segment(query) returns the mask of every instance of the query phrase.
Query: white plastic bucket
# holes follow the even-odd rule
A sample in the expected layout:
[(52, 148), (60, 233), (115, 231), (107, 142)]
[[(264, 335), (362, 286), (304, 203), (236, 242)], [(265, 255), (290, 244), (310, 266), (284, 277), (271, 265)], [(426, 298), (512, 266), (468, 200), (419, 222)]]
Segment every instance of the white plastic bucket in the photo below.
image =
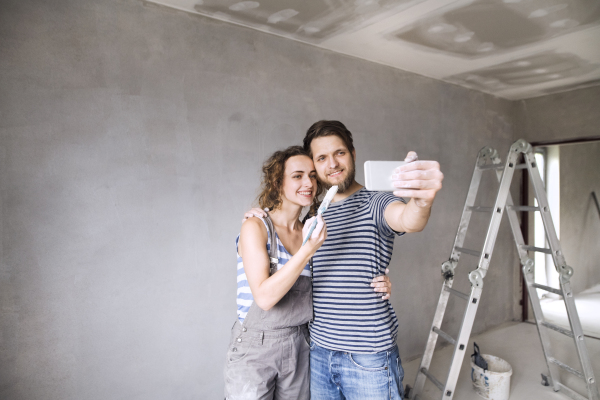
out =
[(485, 371), (474, 363), (471, 358), (471, 379), (475, 390), (478, 395), (487, 400), (508, 400), (510, 391), (510, 378), (512, 374), (512, 369), (510, 364), (504, 360), (498, 357), (485, 354), (481, 354), (488, 364), (488, 370)]

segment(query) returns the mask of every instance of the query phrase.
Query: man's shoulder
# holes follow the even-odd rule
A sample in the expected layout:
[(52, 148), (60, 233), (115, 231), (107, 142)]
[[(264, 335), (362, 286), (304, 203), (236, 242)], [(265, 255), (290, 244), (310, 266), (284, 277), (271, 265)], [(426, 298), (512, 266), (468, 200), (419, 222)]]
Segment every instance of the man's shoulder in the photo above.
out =
[(363, 187), (353, 196), (355, 200), (362, 203), (366, 203), (380, 200), (390, 198), (398, 198), (389, 192), (370, 191)]
[(384, 209), (393, 202), (404, 200), (394, 195), (390, 192), (386, 192), (370, 191), (363, 187), (337, 207), (331, 211), (331, 214), (338, 213), (345, 213), (350, 209), (357, 211), (362, 210), (366, 212), (373, 212), (368, 210), (372, 210), (375, 208), (382, 208)]
[(364, 190), (367, 194), (365, 198), (365, 202), (386, 207), (388, 205), (393, 202), (400, 201), (402, 203), (403, 199), (394, 195), (393, 193), (389, 192), (370, 191)]
[(340, 205), (339, 211), (346, 210), (350, 207), (353, 209), (361, 209), (366, 208), (370, 209), (377, 208), (386, 208), (390, 203), (398, 201), (403, 202), (403, 199), (394, 195), (393, 193), (389, 192), (370, 191), (363, 187)]

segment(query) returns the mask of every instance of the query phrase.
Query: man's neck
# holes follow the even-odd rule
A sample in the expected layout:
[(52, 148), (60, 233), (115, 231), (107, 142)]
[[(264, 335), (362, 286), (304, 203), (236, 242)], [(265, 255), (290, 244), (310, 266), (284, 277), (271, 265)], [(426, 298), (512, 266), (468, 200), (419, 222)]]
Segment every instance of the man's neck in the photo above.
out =
[(332, 202), (334, 203), (345, 199), (360, 190), (363, 186), (354, 180), (352, 184), (345, 192), (341, 193), (338, 192), (334, 197)]

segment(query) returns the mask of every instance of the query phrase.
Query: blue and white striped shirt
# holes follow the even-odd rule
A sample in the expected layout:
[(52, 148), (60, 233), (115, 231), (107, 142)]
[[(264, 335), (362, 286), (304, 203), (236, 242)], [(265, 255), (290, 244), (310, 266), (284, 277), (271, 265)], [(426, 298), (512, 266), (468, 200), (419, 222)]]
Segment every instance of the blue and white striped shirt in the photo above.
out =
[[(236, 300), (237, 304), (237, 314), (240, 322), (242, 324), (254, 300), (248, 283), (243, 265), (243, 261), (238, 252), (236, 250), (237, 258), (237, 296)], [(278, 249), (277, 250), (278, 264), (277, 269), (279, 270), (290, 260), (292, 256), (283, 245), (276, 232), (275, 232)], [(310, 277), (311, 275), (310, 264), (307, 264), (300, 275)], [(268, 238), (266, 247), (268, 253), (270, 250), (270, 232), (268, 232)], [(236, 239), (236, 249), (238, 248), (239, 240), (239, 234)], [(266, 227), (267, 226), (265, 220), (261, 218)]]
[(384, 274), (392, 255), (395, 234), (402, 235), (393, 231), (385, 220), (384, 213), (387, 206), (393, 202), (405, 200), (385, 192), (371, 192), (363, 188), (347, 198), (331, 204), (324, 216), (327, 226), (327, 239), (313, 257), (313, 292), (314, 320), (310, 324), (311, 339), (320, 346), (332, 350), (360, 353), (372, 353), (387, 350), (395, 344), (398, 330), (398, 322), (390, 301), (381, 299), (381, 294), (374, 291), (370, 285), (374, 277)]

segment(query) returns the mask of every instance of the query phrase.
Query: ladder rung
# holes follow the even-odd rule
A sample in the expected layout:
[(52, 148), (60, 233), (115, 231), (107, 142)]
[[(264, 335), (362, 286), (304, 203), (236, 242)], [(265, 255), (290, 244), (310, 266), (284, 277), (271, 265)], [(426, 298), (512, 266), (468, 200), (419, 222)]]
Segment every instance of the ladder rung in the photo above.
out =
[(516, 206), (512, 205), (514, 206), (509, 206), (507, 207), (516, 211), (540, 211), (540, 209), (539, 207), (529, 206)]
[(583, 374), (579, 371), (563, 363), (562, 362), (551, 357), (549, 357), (548, 360), (553, 363), (557, 365), (561, 368), (580, 378), (581, 379), (585, 380), (585, 378)]
[(453, 345), (456, 346), (456, 340), (450, 336), (450, 335), (436, 327), (434, 327), (431, 329), (441, 337)]
[(468, 301), (470, 297), (469, 295), (451, 288), (447, 286), (444, 286), (444, 290), (445, 290), (452, 294), (456, 295), (456, 296)]
[(504, 168), (504, 164), (491, 164), (487, 165), (476, 167), (480, 170), (495, 170), (502, 169)]
[(481, 252), (479, 251), (468, 249), (460, 247), (456, 246), (458, 247), (455, 247), (455, 250), (460, 252), (463, 253), (471, 255), (476, 257), (480, 257), (481, 256)]
[(551, 249), (535, 247), (536, 246), (528, 246), (524, 245), (520, 247), (523, 248), (521, 249), (528, 251), (533, 251), (540, 252), (548, 254), (552, 254), (552, 253)]
[[(504, 169), (505, 165), (506, 164), (500, 163), (502, 164), (491, 164), (478, 167), (476, 167), (480, 170), (493, 170)], [(515, 165), (515, 169), (525, 169), (527, 168), (527, 164), (521, 163), (523, 164), (519, 164)]]
[(535, 288), (537, 288), (563, 296), (563, 294), (560, 290), (550, 287), (535, 283), (534, 283), (531, 285)]
[(483, 212), (491, 212), (493, 211), (493, 207), (474, 206), (470, 206), (466, 208), (468, 211)]
[(427, 369), (423, 367), (420, 371), (433, 383), (442, 391), (444, 390), (445, 386), (444, 384), (443, 384), (432, 375), (431, 375)]
[(574, 337), (574, 335), (572, 331), (566, 329), (548, 322), (545, 321), (540, 323), (542, 325), (557, 332), (561, 333), (572, 338)]

